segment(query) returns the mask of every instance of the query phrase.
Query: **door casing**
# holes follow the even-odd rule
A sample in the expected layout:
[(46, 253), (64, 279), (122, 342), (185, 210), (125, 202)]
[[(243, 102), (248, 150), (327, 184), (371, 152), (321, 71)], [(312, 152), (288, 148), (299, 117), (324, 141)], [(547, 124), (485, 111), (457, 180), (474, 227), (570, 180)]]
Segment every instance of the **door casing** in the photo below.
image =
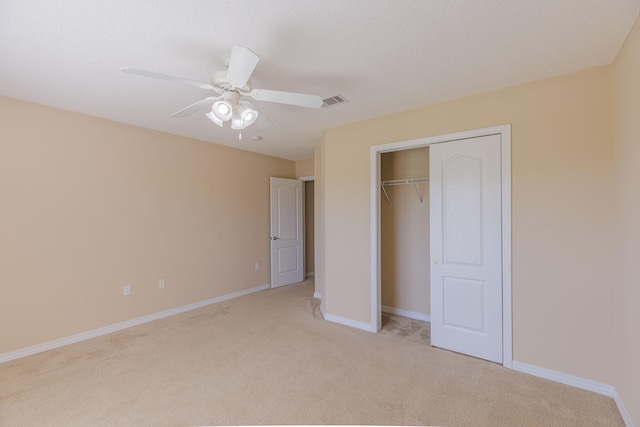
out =
[(433, 144), (473, 138), (490, 135), (501, 135), (501, 166), (502, 180), (501, 184), (502, 206), (502, 269), (503, 287), (502, 291), (503, 329), (503, 367), (512, 368), (512, 309), (511, 300), (512, 296), (511, 287), (511, 124), (497, 126), (436, 136), (396, 142), (373, 146), (370, 149), (370, 184), (371, 246), (371, 319), (370, 330), (376, 332), (381, 329), (381, 251), (380, 178), (381, 154), (385, 152), (391, 152), (423, 147)]

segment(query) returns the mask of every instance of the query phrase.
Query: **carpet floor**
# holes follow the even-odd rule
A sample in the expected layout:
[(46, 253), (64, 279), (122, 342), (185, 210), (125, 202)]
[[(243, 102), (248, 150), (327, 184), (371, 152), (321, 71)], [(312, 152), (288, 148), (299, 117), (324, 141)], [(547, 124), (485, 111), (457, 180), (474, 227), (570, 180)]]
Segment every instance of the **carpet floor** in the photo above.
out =
[(319, 312), (319, 301), (313, 298), (313, 282), (263, 291), (0, 365), (0, 426), (139, 426), (337, 424), (483, 426), (621, 426), (625, 425), (611, 398), (506, 369), (502, 366), (429, 346), (429, 324), (386, 314), (382, 332), (375, 334), (324, 321)]

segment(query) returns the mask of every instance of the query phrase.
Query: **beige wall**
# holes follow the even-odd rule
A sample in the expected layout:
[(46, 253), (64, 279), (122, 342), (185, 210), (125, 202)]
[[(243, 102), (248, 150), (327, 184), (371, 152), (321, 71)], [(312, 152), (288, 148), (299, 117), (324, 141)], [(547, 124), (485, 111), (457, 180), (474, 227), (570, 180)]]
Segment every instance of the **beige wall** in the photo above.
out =
[(613, 167), (610, 68), (602, 67), (578, 73), (523, 85), (331, 129), (325, 133), (324, 155), (325, 263), (325, 309), (326, 313), (370, 324), (371, 283), (370, 192), (370, 147), (374, 145), (512, 123), (512, 226), (513, 354), (514, 360), (605, 383), (612, 384), (613, 308), (612, 302), (613, 246), (611, 211)]
[(295, 174), (296, 178), (309, 177), (314, 176), (314, 159), (309, 159), (307, 160), (295, 161)]
[[(15, 100), (0, 97), (0, 192), (2, 196), (0, 222), (0, 354), (138, 317), (269, 283), (269, 189), (269, 176), (294, 177), (294, 162), (256, 154)], [(132, 285), (132, 296), (123, 297), (124, 284)], [(166, 280), (166, 289), (157, 289), (160, 278)], [(262, 266), (257, 272), (253, 267), (258, 261)]]
[[(382, 192), (381, 197), (381, 305), (426, 315), (430, 314), (429, 259), (429, 184), (415, 184), (423, 201), (422, 206), (414, 185), (387, 186), (385, 189), (391, 201), (390, 205)], [(429, 178), (429, 148), (421, 148), (385, 153), (381, 154), (381, 177), (382, 181), (415, 178)]]
[(640, 425), (640, 341), (639, 337), (640, 315), (640, 270), (638, 266), (640, 251), (640, 22), (636, 24), (613, 65), (613, 90), (615, 155), (614, 159), (615, 171), (614, 191), (615, 197), (615, 273), (614, 347), (615, 385), (635, 425)]

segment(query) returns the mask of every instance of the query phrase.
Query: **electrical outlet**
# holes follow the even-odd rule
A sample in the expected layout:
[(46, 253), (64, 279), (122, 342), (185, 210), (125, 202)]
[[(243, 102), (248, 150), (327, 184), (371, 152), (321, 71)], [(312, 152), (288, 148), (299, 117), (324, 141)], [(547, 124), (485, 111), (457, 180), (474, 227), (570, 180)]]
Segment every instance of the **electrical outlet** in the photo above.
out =
[(255, 270), (259, 270), (260, 266), (260, 263), (255, 263)]
[(165, 287), (165, 281), (164, 279), (160, 279), (158, 283), (159, 290), (160, 289), (164, 289)]
[(128, 296), (131, 295), (131, 285), (125, 285), (124, 288), (124, 296)]

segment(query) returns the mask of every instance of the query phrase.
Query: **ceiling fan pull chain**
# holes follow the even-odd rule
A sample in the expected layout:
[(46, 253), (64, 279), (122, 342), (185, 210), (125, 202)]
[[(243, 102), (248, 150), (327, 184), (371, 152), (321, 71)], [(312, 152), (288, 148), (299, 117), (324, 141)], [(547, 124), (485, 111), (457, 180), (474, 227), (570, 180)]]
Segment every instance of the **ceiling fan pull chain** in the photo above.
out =
[(244, 118), (242, 115), (240, 118), (240, 125), (239, 136), (239, 140), (242, 140), (242, 131), (244, 127)]

